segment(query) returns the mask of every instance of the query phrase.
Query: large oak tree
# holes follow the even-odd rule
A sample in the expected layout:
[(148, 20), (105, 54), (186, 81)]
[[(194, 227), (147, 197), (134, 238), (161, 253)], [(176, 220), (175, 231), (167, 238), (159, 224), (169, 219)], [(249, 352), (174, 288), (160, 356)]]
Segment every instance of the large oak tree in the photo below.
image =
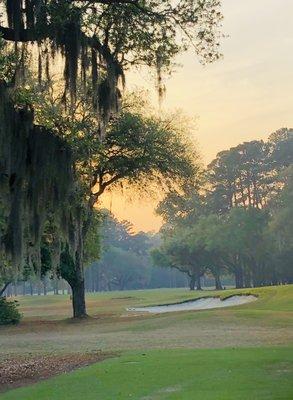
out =
[[(156, 71), (158, 92), (161, 97), (164, 93), (164, 74), (172, 71), (175, 56), (191, 46), (203, 62), (210, 62), (219, 58), (219, 28), (222, 17), (219, 0), (182, 0), (175, 2), (168, 0), (89, 0), (85, 1), (61, 0), (0, 0), (3, 15), (0, 32), (13, 66), (13, 74), (4, 75), (6, 86), (23, 89), (30, 79), (36, 76), (44, 98), (52, 88), (62, 94), (60, 103), (63, 115), (78, 115), (80, 101), (91, 101), (91, 115), (94, 115), (96, 129), (92, 132), (94, 140), (104, 141), (108, 130), (108, 126), (120, 109), (122, 91), (125, 83), (125, 71), (132, 67), (143, 65), (152, 68)], [(92, 210), (97, 200), (98, 194), (109, 181), (100, 179), (117, 179), (109, 173), (95, 168), (90, 171), (91, 189), (99, 185), (98, 191), (84, 190), (83, 182), (73, 180), (69, 197), (63, 200), (69, 201), (70, 207), (65, 208), (71, 211), (63, 220), (67, 221), (62, 240), (68, 243), (74, 267), (73, 298), (74, 316), (80, 317), (86, 315), (84, 296), (83, 252), (84, 240), (89, 224)], [(38, 246), (46, 224), (41, 224), (32, 247)], [(32, 106), (22, 94), (23, 105), (17, 107), (22, 110)], [(69, 130), (68, 135), (61, 135), (65, 145), (71, 143)], [(7, 140), (7, 131), (1, 129), (1, 140)], [(84, 168), (86, 175), (89, 170), (88, 165), (79, 163), (80, 170)], [(58, 168), (59, 160), (50, 160)], [(55, 232), (60, 230), (55, 222)], [(38, 209), (36, 215), (44, 214)], [(26, 207), (24, 198), (21, 206)], [(14, 211), (7, 210), (12, 216)]]

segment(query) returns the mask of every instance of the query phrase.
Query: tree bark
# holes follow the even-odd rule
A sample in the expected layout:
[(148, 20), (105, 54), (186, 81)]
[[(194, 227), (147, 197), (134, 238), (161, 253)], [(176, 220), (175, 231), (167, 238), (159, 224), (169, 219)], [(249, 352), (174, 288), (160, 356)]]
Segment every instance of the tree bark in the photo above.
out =
[(193, 291), (195, 290), (196, 278), (196, 276), (195, 275), (191, 275), (190, 277), (189, 286), (190, 290)]
[(63, 276), (71, 286), (72, 296), (73, 318), (85, 318), (88, 316), (86, 312), (85, 293), (85, 279), (83, 261), (83, 239), (84, 237), (81, 233), (81, 227), (79, 224), (77, 228), (79, 230), (78, 235), (78, 240), (77, 247), (75, 253), (75, 257), (73, 261), (73, 271), (68, 270), (68, 277)]
[(214, 276), (215, 280), (215, 286), (216, 290), (223, 290), (222, 283), (221, 285), (221, 280), (219, 274), (215, 274)]
[(83, 268), (82, 259), (79, 254), (76, 254), (75, 264), (70, 256), (70, 260), (67, 256), (66, 261), (70, 262), (70, 265), (63, 269), (62, 274), (62, 278), (66, 280), (69, 285), (71, 295), (73, 311), (73, 318), (83, 318), (87, 317), (85, 299), (85, 290), (84, 273)]
[(72, 294), (73, 317), (74, 318), (83, 318), (87, 317), (85, 301), (85, 293), (84, 280), (76, 280), (75, 282), (70, 285), (71, 286)]
[(85, 278), (83, 261), (84, 255), (83, 244), (84, 246), (84, 240), (90, 220), (90, 214), (85, 224), (82, 217), (83, 211), (81, 207), (80, 211), (80, 215), (75, 222), (72, 228), (74, 229), (76, 242), (75, 254), (71, 254), (69, 247), (64, 250), (61, 255), (60, 270), (61, 277), (67, 281), (70, 286), (72, 294), (71, 296), (72, 300), (73, 314), (73, 318), (84, 318), (88, 317), (86, 312), (85, 291)]
[(81, 217), (78, 226), (78, 242), (75, 257), (74, 285), (71, 285), (72, 291), (73, 318), (85, 318), (88, 316), (86, 312), (85, 293), (85, 280), (83, 260), (84, 256), (84, 248), (83, 250), (84, 239), (86, 235), (87, 229), (89, 223), (88, 219), (87, 224), (83, 225), (82, 223), (82, 219)]

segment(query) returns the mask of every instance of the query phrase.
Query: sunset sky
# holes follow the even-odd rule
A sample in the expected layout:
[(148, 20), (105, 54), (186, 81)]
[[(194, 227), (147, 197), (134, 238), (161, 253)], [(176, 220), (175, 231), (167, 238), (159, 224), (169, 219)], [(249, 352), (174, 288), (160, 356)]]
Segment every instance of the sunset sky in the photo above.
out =
[[(167, 82), (167, 92), (163, 107), (168, 110), (180, 109), (191, 118), (197, 118), (195, 134), (203, 160), (207, 163), (213, 159), (219, 151), (249, 140), (267, 138), (270, 133), (282, 127), (293, 127), (293, 121), (293, 0), (223, 0), (223, 10), (224, 18), (222, 31), (228, 36), (222, 41), (223, 60), (208, 66), (201, 66), (192, 51), (180, 57), (177, 61), (181, 66)], [(125, 197), (114, 193), (105, 196), (104, 205), (111, 208), (118, 218), (131, 220), (137, 230), (158, 230), (162, 221), (154, 215), (155, 200), (131, 200), (131, 194)], [(143, 87), (153, 93), (153, 81), (145, 70), (128, 75), (128, 89)]]

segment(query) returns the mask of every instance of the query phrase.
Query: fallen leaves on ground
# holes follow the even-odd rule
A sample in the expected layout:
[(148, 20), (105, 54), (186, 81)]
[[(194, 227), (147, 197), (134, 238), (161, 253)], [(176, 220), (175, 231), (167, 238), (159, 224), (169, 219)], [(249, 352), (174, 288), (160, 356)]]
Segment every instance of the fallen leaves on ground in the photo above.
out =
[(18, 357), (8, 357), (0, 361), (0, 392), (13, 388), (23, 386), (29, 384), (60, 374), (69, 372), (75, 369), (89, 365), (93, 363), (102, 361), (117, 354), (112, 353), (94, 352), (82, 354), (77, 353), (73, 354), (58, 355), (54, 354), (33, 356), (30, 355)]

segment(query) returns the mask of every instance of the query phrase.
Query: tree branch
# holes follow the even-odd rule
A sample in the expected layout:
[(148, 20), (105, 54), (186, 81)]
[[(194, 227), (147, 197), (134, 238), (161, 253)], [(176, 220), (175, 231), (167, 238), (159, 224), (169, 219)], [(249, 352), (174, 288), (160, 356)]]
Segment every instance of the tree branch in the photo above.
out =
[(90, 199), (91, 204), (94, 205), (97, 201), (99, 197), (103, 194), (107, 187), (116, 182), (120, 179), (123, 178), (123, 174), (117, 174), (107, 181), (102, 183), (100, 179), (100, 183), (101, 182), (99, 186), (100, 186), (98, 191), (91, 194)]
[(0, 297), (1, 297), (11, 282), (10, 280), (8, 283), (7, 281), (4, 285), (4, 286), (0, 291)]
[(18, 42), (35, 42), (35, 41), (53, 37), (51, 36), (53, 35), (49, 33), (50, 29), (47, 30), (49, 31), (42, 34), (42, 35), (34, 29), (23, 29), (16, 32), (14, 29), (6, 27), (0, 26), (0, 34), (4, 40)]

